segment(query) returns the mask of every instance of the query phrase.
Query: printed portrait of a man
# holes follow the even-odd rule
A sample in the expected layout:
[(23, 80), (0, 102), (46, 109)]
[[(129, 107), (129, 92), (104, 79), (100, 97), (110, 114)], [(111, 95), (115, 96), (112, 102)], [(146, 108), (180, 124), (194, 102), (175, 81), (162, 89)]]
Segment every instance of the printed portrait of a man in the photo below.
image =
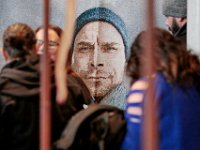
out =
[(72, 53), (72, 66), (75, 71), (80, 75), (86, 84), (90, 91), (93, 96), (98, 103), (103, 103), (113, 105), (123, 109), (125, 108), (125, 98), (127, 91), (123, 83), (124, 69), (126, 61), (127, 53), (127, 37), (126, 28), (124, 23), (122, 19), (116, 14), (112, 11), (106, 8), (99, 7), (97, 8), (93, 8), (86, 11), (79, 16), (76, 21), (75, 35), (74, 37)]

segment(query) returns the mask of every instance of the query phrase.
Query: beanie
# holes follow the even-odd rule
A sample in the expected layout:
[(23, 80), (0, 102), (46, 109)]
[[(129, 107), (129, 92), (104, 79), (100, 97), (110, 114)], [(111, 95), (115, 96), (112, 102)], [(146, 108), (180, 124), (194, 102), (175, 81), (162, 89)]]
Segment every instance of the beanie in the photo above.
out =
[(74, 36), (74, 40), (77, 34), (82, 28), (82, 27), (88, 23), (96, 21), (101, 21), (109, 23), (115, 27), (120, 34), (123, 40), (124, 45), (125, 49), (125, 55), (127, 59), (128, 44), (127, 40), (128, 40), (126, 27), (124, 22), (119, 16), (109, 9), (104, 7), (96, 7), (87, 10), (80, 15), (76, 20), (75, 31)]
[(164, 0), (163, 5), (163, 15), (168, 16), (176, 17), (187, 18), (187, 0)]

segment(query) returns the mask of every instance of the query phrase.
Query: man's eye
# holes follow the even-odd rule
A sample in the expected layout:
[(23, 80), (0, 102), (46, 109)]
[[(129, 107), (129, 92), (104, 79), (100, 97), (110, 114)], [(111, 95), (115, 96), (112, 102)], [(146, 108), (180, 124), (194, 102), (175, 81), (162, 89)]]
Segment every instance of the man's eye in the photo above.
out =
[(119, 50), (115, 47), (103, 47), (103, 49), (105, 52), (109, 52)]
[(77, 49), (81, 52), (87, 52), (93, 49), (89, 47), (80, 47)]

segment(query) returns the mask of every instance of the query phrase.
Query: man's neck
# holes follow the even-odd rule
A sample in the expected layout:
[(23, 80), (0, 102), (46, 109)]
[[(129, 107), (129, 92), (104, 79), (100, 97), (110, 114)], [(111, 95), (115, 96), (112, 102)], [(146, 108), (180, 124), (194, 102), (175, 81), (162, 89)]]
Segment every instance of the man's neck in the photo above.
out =
[(95, 103), (99, 103), (103, 98), (103, 96), (99, 97), (94, 97), (95, 101)]

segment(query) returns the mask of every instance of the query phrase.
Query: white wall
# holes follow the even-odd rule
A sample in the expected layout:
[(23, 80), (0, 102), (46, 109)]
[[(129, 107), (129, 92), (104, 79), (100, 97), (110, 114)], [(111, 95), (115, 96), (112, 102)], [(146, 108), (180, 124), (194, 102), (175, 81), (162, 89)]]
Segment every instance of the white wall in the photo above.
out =
[[(78, 15), (85, 10), (94, 6), (104, 6), (108, 7), (113, 10), (123, 18), (126, 24), (128, 29), (129, 39), (129, 45), (138, 33), (144, 28), (145, 20), (146, 9), (144, 6), (146, 0), (77, 0), (77, 15)], [(13, 23), (18, 22), (23, 22), (28, 24), (35, 29), (38, 26), (42, 24), (42, 20), (43, 14), (42, 0), (1, 0), (0, 3), (0, 47), (2, 47), (2, 36), (3, 32), (7, 26)], [(66, 0), (51, 0), (51, 22), (58, 25), (62, 27), (64, 26), (64, 14), (66, 7)], [(155, 6), (156, 12), (156, 21), (158, 26), (165, 28), (164, 21), (164, 17), (161, 13), (161, 0), (155, 0), (156, 8)], [(0, 55), (0, 69), (4, 63), (4, 61)]]
[(193, 49), (191, 50), (196, 54), (200, 56), (200, 26), (199, 28), (200, 24), (200, 1), (198, 0), (188, 0), (188, 10), (187, 14), (188, 18), (187, 16), (188, 21), (187, 28), (187, 45), (189, 49)]

